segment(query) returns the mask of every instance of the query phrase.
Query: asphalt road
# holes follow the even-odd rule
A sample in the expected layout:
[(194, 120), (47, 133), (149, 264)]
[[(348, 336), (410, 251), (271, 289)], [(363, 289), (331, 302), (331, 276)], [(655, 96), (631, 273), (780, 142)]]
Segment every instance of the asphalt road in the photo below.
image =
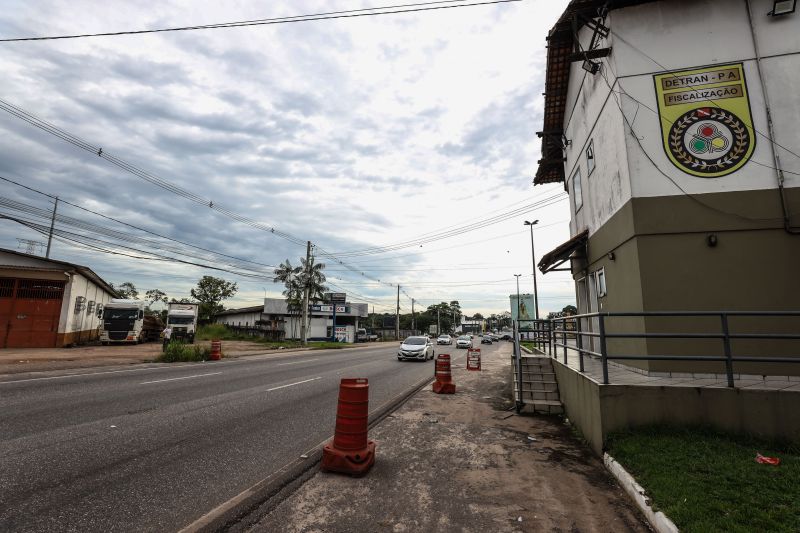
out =
[[(370, 411), (374, 411), (434, 371), (433, 362), (398, 362), (395, 355), (398, 346), (393, 343), (366, 348), (304, 352), (293, 355), (257, 356), (227, 361), (107, 370), (83, 371), (79, 374), (53, 373), (33, 379), (7, 375), (0, 380), (0, 531), (175, 531), (190, 523), (333, 436), (339, 380), (343, 377), (368, 377), (370, 386)], [(464, 350), (438, 345), (436, 352), (463, 358)]]

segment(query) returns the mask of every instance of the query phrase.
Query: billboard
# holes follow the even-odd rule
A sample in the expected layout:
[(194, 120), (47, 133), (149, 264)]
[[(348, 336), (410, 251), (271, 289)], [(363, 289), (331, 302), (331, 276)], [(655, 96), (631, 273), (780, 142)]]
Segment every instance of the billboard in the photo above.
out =
[[(523, 294), (519, 295), (519, 307), (517, 304), (517, 295), (515, 294), (510, 295), (510, 303), (512, 320), (535, 320), (535, 315), (534, 298), (532, 294)], [(519, 317), (518, 314), (518, 309), (519, 311)]]

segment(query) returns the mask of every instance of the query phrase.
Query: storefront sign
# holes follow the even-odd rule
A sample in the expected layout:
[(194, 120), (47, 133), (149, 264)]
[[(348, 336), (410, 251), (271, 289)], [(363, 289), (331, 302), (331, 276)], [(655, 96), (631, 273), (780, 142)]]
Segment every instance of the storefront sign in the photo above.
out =
[[(334, 309), (333, 305), (319, 305), (315, 304), (310, 306), (310, 310), (314, 312), (333, 313), (333, 309)], [(343, 305), (336, 305), (336, 313), (348, 313), (349, 309)]]
[(671, 162), (683, 172), (700, 177), (714, 178), (731, 174), (746, 164), (755, 149), (755, 137), (743, 65), (737, 63), (712, 67), (657, 74), (654, 79), (664, 149)]

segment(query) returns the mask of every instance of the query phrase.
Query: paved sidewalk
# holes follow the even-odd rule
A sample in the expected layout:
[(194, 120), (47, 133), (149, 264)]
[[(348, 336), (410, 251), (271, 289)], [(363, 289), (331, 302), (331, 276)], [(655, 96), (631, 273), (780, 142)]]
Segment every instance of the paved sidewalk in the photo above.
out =
[(367, 531), (416, 532), (608, 531), (650, 531), (640, 514), (591, 450), (576, 439), (560, 418), (533, 415), (517, 416), (510, 410), (510, 343), (503, 343), (484, 349), (483, 372), (466, 372), (463, 351), (450, 350), (455, 358), (454, 378), (458, 393), (449, 396), (432, 394), (429, 384), (369, 433), (377, 445), (376, 464), (363, 479), (318, 472), (251, 529), (260, 532), (342, 532)]

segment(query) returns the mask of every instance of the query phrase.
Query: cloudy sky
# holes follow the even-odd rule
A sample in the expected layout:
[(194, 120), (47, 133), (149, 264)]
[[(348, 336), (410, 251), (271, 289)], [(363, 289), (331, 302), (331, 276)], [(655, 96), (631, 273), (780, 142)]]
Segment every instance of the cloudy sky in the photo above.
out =
[[(532, 292), (530, 233), (523, 220), (540, 219), (534, 234), (537, 258), (569, 238), (567, 197), (559, 185), (533, 187), (542, 117), (546, 33), (566, 6), (567, 0), (526, 0), (519, 2), (410, 13), (285, 24), (93, 38), (0, 43), (0, 68), (4, 74), (0, 98), (119, 159), (200, 198), (193, 202), (5, 112), (0, 110), (0, 176), (132, 225), (128, 226), (63, 203), (51, 257), (87, 265), (109, 282), (132, 281), (142, 291), (156, 287), (177, 298), (186, 297), (201, 275), (216, 275), (239, 283), (239, 294), (225, 306), (258, 305), (264, 296), (278, 296), (282, 288), (267, 278), (275, 265), (288, 258), (296, 264), (311, 239), (334, 287), (385, 312), (393, 309), (397, 284), (402, 285), (401, 310), (410, 311), (412, 296), (421, 308), (440, 301), (458, 299), (467, 313), (506, 311), (519, 273), (522, 292)], [(0, 37), (9, 38), (178, 27), (379, 7), (391, 2), (351, 0), (192, 1), (115, 2), (41, 0), (8, 2), (0, 15)], [(0, 213), (31, 224), (46, 224), (51, 199), (7, 182), (0, 182)], [(538, 279), (542, 311), (558, 310), (575, 299), (569, 275), (554, 273)], [(7, 219), (0, 221), (0, 247), (19, 249), (18, 239), (47, 240), (33, 229)], [(223, 268), (229, 272), (169, 261), (166, 257)], [(245, 222), (233, 220), (205, 202), (245, 218)], [(196, 247), (159, 238), (134, 226)]]

